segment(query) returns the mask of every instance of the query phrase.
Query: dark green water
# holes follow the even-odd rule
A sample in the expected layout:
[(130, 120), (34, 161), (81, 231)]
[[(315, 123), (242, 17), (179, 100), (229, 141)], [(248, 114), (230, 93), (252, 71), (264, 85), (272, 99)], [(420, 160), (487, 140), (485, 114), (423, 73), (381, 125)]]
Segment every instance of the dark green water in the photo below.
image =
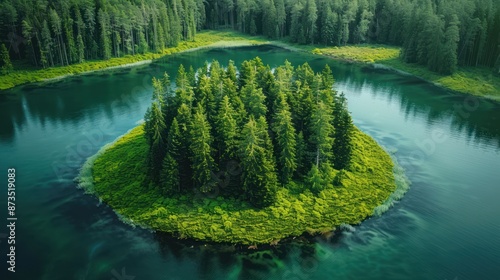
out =
[[(269, 47), (198, 51), (169, 57), (163, 61), (146, 66), (81, 76), (42, 86), (19, 87), (0, 95), (0, 175), (0, 207), (1, 211), (0, 237), (6, 235), (7, 168), (16, 168), (17, 189), (16, 198), (16, 274), (7, 272), (6, 256), (7, 244), (5, 237), (0, 239), (0, 279), (112, 279), (116, 280), (169, 279), (391, 279), (498, 279), (500, 270), (500, 104), (449, 93), (415, 79), (380, 70), (375, 70)], [(224, 65), (230, 59), (240, 62), (258, 55), (270, 66), (280, 65), (286, 59), (297, 65), (307, 61), (318, 71), (327, 63), (332, 67), (338, 90), (346, 93), (355, 124), (391, 151), (406, 169), (413, 186), (404, 198), (381, 217), (369, 219), (350, 232), (345, 232), (330, 241), (318, 240), (312, 244), (295, 243), (283, 245), (272, 251), (249, 253), (230, 252), (209, 246), (191, 248), (162, 236), (123, 224), (109, 208), (77, 188), (73, 180), (83, 162), (105, 144), (135, 126), (141, 120), (150, 101), (152, 76), (160, 77), (165, 70), (174, 76), (179, 63), (200, 67), (205, 60), (219, 59)]]

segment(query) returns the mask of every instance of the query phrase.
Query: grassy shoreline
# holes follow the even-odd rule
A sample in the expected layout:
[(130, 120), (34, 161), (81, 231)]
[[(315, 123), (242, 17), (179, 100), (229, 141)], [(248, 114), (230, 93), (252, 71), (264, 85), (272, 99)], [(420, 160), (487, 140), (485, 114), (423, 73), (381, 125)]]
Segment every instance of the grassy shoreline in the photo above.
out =
[(238, 200), (220, 197), (211, 198), (193, 195), (184, 195), (173, 197), (166, 197), (156, 188), (145, 188), (142, 184), (146, 171), (145, 158), (147, 147), (143, 134), (143, 126), (138, 126), (114, 142), (107, 145), (85, 163), (79, 176), (80, 186), (87, 192), (95, 195), (114, 210), (124, 222), (157, 231), (170, 233), (177, 237), (209, 242), (250, 245), (261, 244), (274, 244), (288, 237), (301, 235), (307, 233), (312, 235), (329, 232), (346, 224), (358, 224), (372, 215), (380, 215), (406, 192), (405, 183), (398, 177), (390, 156), (370, 137), (357, 129), (355, 135), (355, 149), (351, 171), (346, 171), (341, 185), (324, 189), (317, 197), (309, 191), (297, 191), (297, 186), (293, 183), (278, 191), (278, 200), (274, 205), (258, 210)]
[(310, 52), (339, 60), (371, 65), (378, 68), (382, 68), (407, 75), (411, 75), (440, 87), (456, 93), (465, 94), (486, 98), (491, 100), (500, 101), (500, 77), (496, 77), (491, 70), (482, 68), (473, 68), (459, 67), (457, 71), (451, 75), (441, 75), (428, 70), (424, 66), (406, 63), (399, 58), (400, 48), (391, 46), (381, 45), (359, 45), (355, 46), (331, 47), (315, 48)]
[(190, 51), (194, 51), (205, 48), (235, 47), (264, 44), (269, 42), (261, 37), (254, 37), (229, 31), (205, 31), (196, 35), (195, 41), (186, 41), (180, 42), (178, 46), (164, 49), (161, 53), (151, 53), (130, 55), (114, 58), (108, 60), (86, 61), (82, 63), (34, 70), (16, 70), (6, 75), (0, 77), (0, 93), (4, 90), (30, 83), (45, 82), (62, 79), (74, 75), (85, 74), (103, 70), (107, 70), (115, 68), (130, 67), (140, 64), (145, 64), (167, 55)]
[(415, 76), (435, 85), (453, 92), (477, 96), (493, 100), (500, 101), (500, 77), (496, 77), (489, 69), (477, 68), (467, 68), (459, 67), (456, 73), (444, 76), (434, 73), (419, 65), (405, 63), (399, 59), (400, 48), (386, 45), (364, 45), (333, 47), (323, 47), (307, 45), (298, 45), (283, 41), (269, 41), (262, 37), (257, 37), (230, 31), (204, 31), (197, 34), (195, 41), (187, 42), (181, 42), (179, 46), (165, 49), (160, 53), (151, 53), (125, 56), (102, 61), (90, 61), (73, 65), (36, 70), (18, 70), (0, 77), (0, 91), (28, 83), (43, 82), (64, 78), (71, 75), (82, 74), (119, 67), (129, 67), (157, 59), (163, 56), (182, 52), (198, 50), (204, 48), (233, 47), (264, 44), (268, 44), (284, 48), (293, 51), (298, 51), (322, 55), (337, 60), (365, 64)]

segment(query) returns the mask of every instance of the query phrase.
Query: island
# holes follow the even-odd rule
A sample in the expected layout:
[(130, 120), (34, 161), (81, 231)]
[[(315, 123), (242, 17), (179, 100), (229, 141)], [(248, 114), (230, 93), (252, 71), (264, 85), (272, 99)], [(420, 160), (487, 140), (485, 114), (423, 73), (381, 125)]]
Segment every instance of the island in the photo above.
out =
[(276, 244), (283, 239), (308, 233), (312, 235), (331, 232), (338, 226), (358, 224), (375, 213), (387, 208), (387, 203), (397, 188), (393, 162), (389, 154), (372, 139), (354, 126), (343, 94), (333, 90), (334, 78), (327, 64), (321, 72), (315, 73), (307, 63), (296, 67), (287, 62), (275, 68), (265, 65), (258, 57), (241, 64), (238, 68), (230, 60), (225, 67), (215, 60), (196, 70), (180, 65), (174, 85), (166, 72), (162, 78), (153, 78), (152, 102), (145, 115), (143, 123), (101, 150), (87, 161), (81, 171), (80, 185), (114, 210), (123, 221), (155, 231), (170, 233), (179, 238), (188, 238), (201, 241), (247, 245)]

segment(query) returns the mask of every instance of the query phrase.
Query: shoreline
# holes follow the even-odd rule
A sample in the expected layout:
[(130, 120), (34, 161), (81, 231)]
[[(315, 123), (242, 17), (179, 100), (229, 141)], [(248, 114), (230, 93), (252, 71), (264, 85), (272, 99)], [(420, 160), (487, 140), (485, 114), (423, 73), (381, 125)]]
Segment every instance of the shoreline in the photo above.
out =
[[(372, 138), (363, 132), (357, 129), (356, 138), (359, 144), (367, 145), (369, 158), (374, 161), (368, 165), (385, 166), (379, 154), (373, 154), (374, 151), (385, 154), (390, 162), (391, 169), (370, 175), (371, 185), (392, 181), (390, 191), (384, 187), (377, 194), (379, 203), (369, 206), (358, 209), (359, 203), (348, 200), (341, 200), (337, 201), (336, 197), (342, 197), (346, 194), (343, 187), (338, 187), (328, 191), (327, 197), (332, 197), (332, 201), (324, 202), (332, 205), (336, 210), (332, 212), (328, 210), (321, 214), (325, 217), (318, 220), (306, 218), (307, 222), (301, 222), (300, 230), (296, 229), (297, 225), (285, 228), (292, 231), (281, 230), (269, 233), (268, 237), (259, 237), (257, 233), (270, 226), (263, 223), (254, 228), (253, 221), (262, 215), (268, 216), (270, 220), (291, 219), (295, 222), (297, 213), (290, 211), (291, 216), (284, 216), (278, 219), (272, 216), (271, 209), (257, 211), (261, 214), (252, 214), (245, 223), (244, 214), (232, 223), (242, 223), (236, 227), (246, 228), (246, 233), (236, 234), (232, 231), (226, 232), (227, 236), (220, 236), (207, 234), (202, 237), (196, 235), (195, 232), (210, 232), (210, 226), (214, 224), (218, 225), (222, 216), (227, 215), (233, 219), (233, 210), (222, 213), (199, 213), (193, 205), (181, 203), (169, 206), (170, 202), (157, 202), (147, 203), (141, 200), (127, 200), (132, 204), (140, 203), (153, 204), (160, 203), (150, 209), (135, 210), (128, 206), (121, 205), (121, 192), (132, 194), (141, 187), (135, 183), (127, 180), (113, 183), (113, 188), (106, 187), (107, 173), (102, 168), (103, 162), (108, 162), (110, 155), (124, 152), (131, 148), (136, 150), (141, 148), (137, 146), (137, 139), (142, 142), (142, 128), (138, 126), (131, 129), (111, 142), (101, 147), (97, 153), (87, 159), (81, 168), (78, 176), (75, 180), (77, 187), (83, 189), (85, 193), (94, 196), (99, 200), (99, 204), (103, 203), (109, 206), (117, 216), (120, 221), (133, 227), (138, 227), (180, 240), (179, 242), (190, 244), (208, 244), (227, 245), (231, 244), (244, 250), (260, 248), (267, 248), (280, 244), (316, 238), (334, 238), (340, 231), (349, 229), (371, 217), (378, 217), (391, 208), (396, 202), (400, 200), (409, 188), (409, 182), (405, 176), (404, 172), (387, 150), (382, 147)], [(348, 177), (354, 185), (350, 185), (347, 197), (361, 197), (367, 194), (364, 184), (358, 180), (368, 176), (367, 170), (361, 171), (350, 171)], [(192, 224), (199, 229), (192, 233), (178, 224)], [(204, 226), (196, 221), (203, 218), (207, 220), (208, 225)], [(283, 189), (281, 193), (289, 196), (289, 190)], [(131, 160), (137, 161), (142, 159), (132, 156)], [(167, 221), (167, 225), (161, 226), (161, 221)], [(320, 196), (307, 199), (319, 199), (324, 196)], [(248, 211), (241, 208), (235, 212)], [(297, 200), (301, 195), (293, 195)], [(281, 203), (271, 207), (280, 207)], [(332, 191), (338, 195), (330, 195)], [(231, 200), (223, 200), (230, 204)], [(138, 178), (136, 173), (132, 178)], [(369, 168), (365, 166), (356, 168)], [(370, 195), (373, 190), (369, 188)], [(384, 178), (379, 178), (384, 173)], [(147, 198), (152, 194), (146, 194)], [(172, 198), (176, 200), (181, 198)]]
[(493, 102), (500, 103), (500, 96), (488, 95), (479, 95), (468, 92), (461, 91), (450, 88), (440, 83), (429, 80), (420, 76), (416, 74), (411, 73), (386, 64), (374, 62), (366, 62), (353, 59), (340, 58), (326, 54), (318, 53), (314, 53), (294, 48), (286, 48), (279, 44), (274, 46), (282, 47), (289, 50), (294, 51), (296, 50), (317, 55), (341, 62), (346, 63), (352, 64), (356, 64), (362, 66), (366, 66), (370, 67), (374, 69), (380, 69), (393, 72), (404, 76), (413, 77), (425, 82), (454, 94), (465, 95), (476, 98), (480, 98), (488, 100)]
[(54, 77), (52, 78), (48, 78), (44, 80), (30, 83), (26, 83), (18, 85), (19, 86), (34, 84), (41, 84), (48, 83), (75, 76), (91, 74), (92, 73), (103, 71), (126, 68), (143, 65), (152, 63), (153, 60), (149, 59), (150, 60), (143, 60), (135, 62), (119, 65), (114, 66), (110, 66), (105, 68), (98, 69), (86, 71), (78, 73), (71, 73)]
[(97, 69), (80, 72), (76, 73), (69, 73), (49, 78), (44, 79), (39, 81), (35, 81), (22, 83), (5, 89), (0, 89), (0, 95), (4, 91), (12, 89), (17, 87), (36, 84), (40, 84), (40, 85), (57, 81), (70, 77), (91, 74), (97, 72), (126, 68), (137, 66), (144, 65), (152, 63), (155, 59), (159, 59), (166, 56), (183, 53), (192, 52), (204, 49), (217, 48), (235, 48), (248, 46), (263, 45), (269, 44), (269, 42), (263, 42), (259, 44), (248, 41), (243, 41), (237, 40), (229, 41), (220, 41), (216, 42), (203, 46), (196, 47), (187, 49), (173, 53), (169, 53), (161, 55), (158, 58), (141, 60), (134, 62), (111, 66)]
[[(57, 81), (69, 77), (88, 74), (103, 71), (137, 66), (152, 63), (155, 59), (159, 59), (169, 55), (180, 53), (192, 52), (204, 49), (217, 48), (234, 48), (259, 45), (269, 45), (285, 49), (294, 52), (299, 52), (322, 56), (333, 60), (348, 63), (352, 63), (377, 69), (381, 69), (393, 72), (410, 77), (414, 77), (442, 89), (454, 94), (463, 94), (474, 97), (481, 98), (494, 102), (500, 102), (500, 96), (489, 94), (484, 95), (473, 93), (469, 91), (463, 91), (452, 88), (443, 84), (423, 77), (417, 74), (405, 71), (393, 66), (375, 61), (369, 62), (353, 58), (343, 58), (321, 52), (321, 47), (317, 47), (313, 50), (309, 50), (301, 46), (295, 46), (289, 43), (275, 40), (260, 41), (251, 40), (254, 38), (261, 40), (259, 37), (242, 37), (245, 39), (227, 40), (221, 40), (205, 45), (190, 48), (174, 52), (167, 51), (163, 54), (148, 54), (158, 56), (151, 59), (146, 59), (124, 64), (106, 67), (75, 73), (68, 73), (49, 78), (44, 79), (37, 81), (28, 81), (5, 88), (0, 90), (0, 94), (4, 93), (5, 91), (16, 87), (33, 84), (42, 84)], [(316, 53), (314, 50), (320, 50)]]

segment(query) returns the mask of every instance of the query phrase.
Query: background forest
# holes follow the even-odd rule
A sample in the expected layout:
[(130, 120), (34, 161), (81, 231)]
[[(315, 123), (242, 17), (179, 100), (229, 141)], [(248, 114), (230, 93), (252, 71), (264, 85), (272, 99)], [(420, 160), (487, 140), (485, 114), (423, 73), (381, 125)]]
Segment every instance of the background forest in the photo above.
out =
[(496, 0), (120, 0), (1, 0), (0, 5), (0, 62), (3, 72), (9, 72), (13, 67), (9, 60), (19, 60), (40, 68), (78, 63), (87, 60), (105, 59), (148, 52), (160, 52), (163, 48), (176, 45), (182, 40), (193, 40), (197, 31), (204, 29), (232, 29), (253, 35), (263, 35), (272, 39), (283, 39), (302, 44), (317, 44), (337, 46), (349, 44), (374, 43), (402, 46), (401, 58), (406, 62), (416, 63), (426, 66), (429, 70), (444, 74), (454, 73), (457, 66), (481, 66), (491, 68), (496, 74), (500, 73), (500, 3)]

